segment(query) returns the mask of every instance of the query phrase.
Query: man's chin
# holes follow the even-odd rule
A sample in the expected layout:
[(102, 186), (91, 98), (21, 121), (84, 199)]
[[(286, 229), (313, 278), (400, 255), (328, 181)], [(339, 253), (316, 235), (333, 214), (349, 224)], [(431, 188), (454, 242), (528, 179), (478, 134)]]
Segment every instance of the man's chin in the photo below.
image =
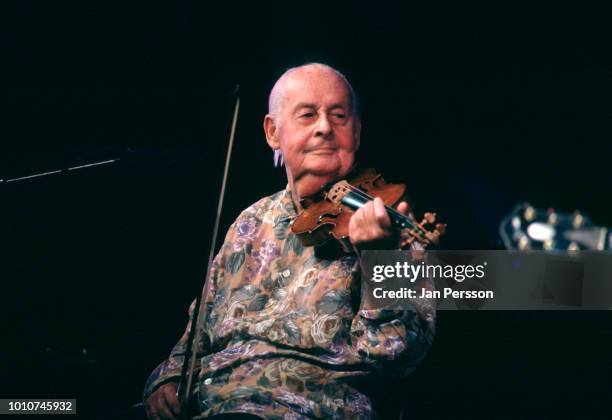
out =
[(313, 176), (330, 180), (334, 179), (339, 177), (340, 173), (340, 167), (338, 164), (337, 166), (321, 167), (317, 167), (309, 168), (307, 173)]
[(305, 165), (308, 173), (312, 174), (316, 176), (327, 177), (337, 177), (341, 170), (341, 163), (339, 159), (331, 158), (328, 156), (317, 156), (317, 158), (312, 159)]

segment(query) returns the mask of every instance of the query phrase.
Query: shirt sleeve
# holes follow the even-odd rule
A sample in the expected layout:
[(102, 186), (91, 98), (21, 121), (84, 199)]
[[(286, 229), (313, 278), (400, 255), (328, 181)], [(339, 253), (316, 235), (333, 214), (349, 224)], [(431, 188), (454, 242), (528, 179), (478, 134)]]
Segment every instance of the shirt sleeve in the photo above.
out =
[[(145, 400), (161, 385), (168, 382), (179, 382), (181, 377), (181, 373), (184, 360), (187, 349), (189, 333), (191, 326), (196, 300), (194, 300), (188, 309), (189, 321), (185, 330), (177, 343), (172, 349), (169, 357), (157, 366), (151, 374), (146, 382), (142, 400)], [(202, 298), (205, 303), (204, 308), (206, 321), (209, 317), (215, 294), (216, 289), (220, 279), (223, 275), (223, 267), (221, 263), (223, 259), (223, 255), (221, 251), (213, 262), (209, 279), (205, 286), (206, 289)], [(205, 332), (208, 326), (204, 325), (204, 332), (200, 335), (201, 339), (197, 344), (195, 348), (196, 367), (195, 368), (196, 376), (200, 369), (200, 361), (202, 357), (210, 353), (210, 342), (209, 335)]]
[[(415, 370), (425, 357), (432, 344), (435, 332), (436, 306), (436, 298), (419, 298), (409, 299), (408, 308), (404, 310), (386, 309), (361, 309), (365, 306), (363, 296), (360, 307), (352, 323), (351, 334), (354, 347), (362, 360), (380, 374), (393, 377), (403, 377)], [(427, 278), (421, 278), (416, 288), (423, 288), (431, 291), (435, 290), (433, 279)]]

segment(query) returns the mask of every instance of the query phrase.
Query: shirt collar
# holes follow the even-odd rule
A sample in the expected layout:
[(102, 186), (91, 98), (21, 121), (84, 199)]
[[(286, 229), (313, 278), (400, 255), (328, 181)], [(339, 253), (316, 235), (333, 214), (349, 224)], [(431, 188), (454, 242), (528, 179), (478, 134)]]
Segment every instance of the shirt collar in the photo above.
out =
[(297, 213), (295, 204), (293, 200), (291, 190), (289, 184), (287, 184), (285, 190), (281, 191), (276, 203), (275, 208), (278, 214), (275, 225), (288, 221), (291, 221), (297, 217)]

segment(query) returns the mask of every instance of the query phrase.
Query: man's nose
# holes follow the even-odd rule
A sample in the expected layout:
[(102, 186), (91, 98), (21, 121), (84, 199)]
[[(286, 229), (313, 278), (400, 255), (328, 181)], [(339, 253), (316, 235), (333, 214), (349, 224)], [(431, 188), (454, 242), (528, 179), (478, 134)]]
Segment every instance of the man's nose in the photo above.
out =
[(316, 131), (315, 135), (318, 136), (327, 137), (332, 131), (332, 127), (327, 115), (322, 115), (317, 122)]

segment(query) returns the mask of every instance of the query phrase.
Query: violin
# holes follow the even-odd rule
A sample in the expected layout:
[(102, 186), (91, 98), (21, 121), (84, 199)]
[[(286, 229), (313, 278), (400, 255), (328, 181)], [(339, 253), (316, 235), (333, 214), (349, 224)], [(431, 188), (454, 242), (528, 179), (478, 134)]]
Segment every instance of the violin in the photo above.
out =
[[(300, 202), (303, 209), (294, 220), (291, 227), (293, 233), (297, 235), (303, 245), (319, 247), (331, 240), (338, 241), (346, 252), (350, 252), (351, 248), (349, 239), (349, 220), (354, 212), (376, 197), (381, 197), (392, 223), (392, 227), (398, 230), (401, 238), (400, 249), (404, 249), (417, 242), (424, 248), (430, 245), (436, 245), (439, 241), (439, 237), (445, 233), (446, 224), (436, 223), (436, 213), (426, 212), (421, 222), (417, 221), (411, 213), (404, 215), (393, 208), (403, 200), (406, 188), (404, 184), (386, 183), (381, 174), (371, 167), (362, 171), (351, 175), (346, 179), (331, 182), (324, 185), (316, 194), (303, 198)], [(426, 226), (435, 224), (434, 229), (428, 230)]]

